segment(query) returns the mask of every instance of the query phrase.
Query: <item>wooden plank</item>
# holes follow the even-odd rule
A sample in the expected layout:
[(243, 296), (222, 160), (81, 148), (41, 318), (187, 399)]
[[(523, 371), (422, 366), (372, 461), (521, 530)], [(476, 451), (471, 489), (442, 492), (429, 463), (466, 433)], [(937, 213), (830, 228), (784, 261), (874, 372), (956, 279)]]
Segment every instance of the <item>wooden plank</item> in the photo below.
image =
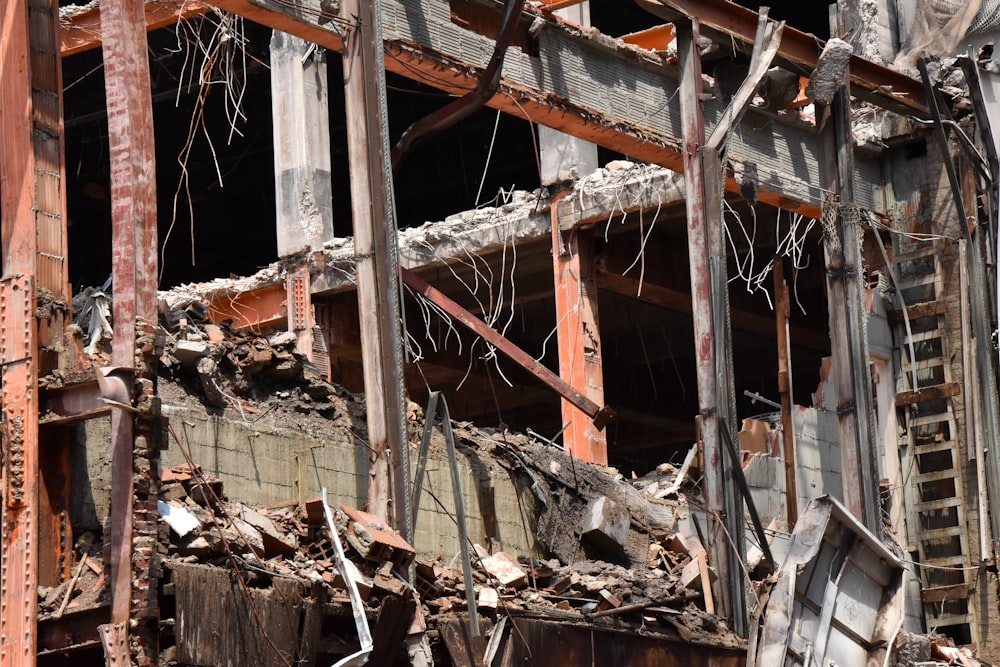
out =
[[(937, 300), (907, 306), (907, 312), (908, 316), (911, 321), (921, 318), (945, 314), (948, 304), (945, 300)], [(904, 323), (904, 318), (902, 310), (890, 310), (888, 314), (889, 323), (893, 325), (900, 325)]]
[(455, 667), (477, 667), (482, 664), (482, 656), (484, 655), (493, 623), (490, 619), (485, 618), (481, 619), (481, 631), (478, 637), (474, 637), (470, 634), (468, 618), (464, 613), (438, 620), (438, 629), (452, 662)]
[(958, 584), (956, 585), (921, 589), (921, 603), (930, 604), (940, 603), (946, 601), (967, 599), (970, 594), (969, 587), (965, 584)]
[(299, 622), (302, 611), (302, 584), (296, 581), (276, 578), (269, 589), (243, 589), (227, 570), (207, 566), (171, 563), (176, 595), (178, 660), (184, 664), (205, 665), (258, 665), (262, 667), (288, 667), (288, 657), (297, 657), (299, 644)]
[(941, 399), (956, 396), (961, 394), (961, 384), (957, 382), (949, 382), (941, 384), (927, 387), (917, 390), (900, 392), (896, 394), (896, 406), (901, 407), (914, 404), (925, 401)]
[(400, 651), (403, 639), (410, 626), (416, 606), (414, 599), (406, 599), (393, 595), (389, 595), (384, 598), (380, 607), (376, 623), (373, 632), (373, 648), (367, 664), (375, 666), (395, 664)]

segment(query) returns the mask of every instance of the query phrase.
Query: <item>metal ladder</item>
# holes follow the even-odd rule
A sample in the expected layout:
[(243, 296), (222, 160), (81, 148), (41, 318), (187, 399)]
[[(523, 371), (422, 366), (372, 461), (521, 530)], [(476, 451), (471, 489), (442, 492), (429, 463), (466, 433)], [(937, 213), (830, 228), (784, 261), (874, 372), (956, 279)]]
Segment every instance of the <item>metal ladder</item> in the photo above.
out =
[(951, 377), (951, 352), (946, 335), (948, 298), (954, 298), (959, 290), (944, 290), (939, 241), (899, 255), (895, 259), (900, 290), (910, 312), (910, 332), (900, 326), (902, 373), (900, 377), (896, 405), (905, 412), (906, 429), (899, 442), (902, 455), (903, 485), (911, 553), (916, 550), (916, 561), (928, 567), (917, 567), (921, 585), (921, 599), (927, 628), (955, 636), (971, 637), (968, 570), (970, 563), (963, 494), (962, 439), (956, 420), (953, 399), (961, 390)]

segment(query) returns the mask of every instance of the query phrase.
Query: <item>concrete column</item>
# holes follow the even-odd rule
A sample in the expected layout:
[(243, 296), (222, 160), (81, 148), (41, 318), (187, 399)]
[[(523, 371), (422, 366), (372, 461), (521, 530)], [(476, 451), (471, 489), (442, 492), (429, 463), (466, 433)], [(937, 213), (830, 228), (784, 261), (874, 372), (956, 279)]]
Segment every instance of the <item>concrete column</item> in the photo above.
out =
[[(597, 146), (591, 143), (544, 126), (539, 126), (539, 137), (542, 184), (546, 186), (578, 179), (595, 171), (598, 167)], [(555, 11), (554, 15), (584, 27), (590, 26), (589, 2), (583, 2), (577, 5)]]
[(297, 37), (275, 30), (270, 43), (276, 209), (277, 248), (279, 257), (286, 257), (311, 249), (319, 249), (325, 241), (333, 238), (332, 197), (326, 55), (325, 50)]

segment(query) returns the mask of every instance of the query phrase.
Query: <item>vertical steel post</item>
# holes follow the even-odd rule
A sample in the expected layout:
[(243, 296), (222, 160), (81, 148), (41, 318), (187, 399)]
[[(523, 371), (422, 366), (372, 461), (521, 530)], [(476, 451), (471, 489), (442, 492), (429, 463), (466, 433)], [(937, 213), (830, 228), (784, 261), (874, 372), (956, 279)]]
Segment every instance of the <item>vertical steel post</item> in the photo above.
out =
[[(0, 0), (0, 229), (4, 276), (0, 281), (0, 407), (3, 413), (0, 434), (2, 501), (0, 527), (0, 666), (35, 665), (37, 642), (37, 587), (41, 581), (56, 582), (66, 567), (68, 524), (64, 503), (50, 504), (48, 489), (43, 490), (39, 463), (38, 376), (58, 365), (58, 354), (50, 343), (61, 338), (64, 313), (60, 311), (39, 322), (35, 312), (37, 292), (43, 288), (59, 298), (67, 295), (64, 167), (62, 125), (62, 86), (58, 37), (58, 4), (45, 0)], [(52, 450), (49, 471), (65, 463), (65, 447)], [(53, 491), (61, 495), (69, 490), (63, 482)], [(40, 567), (40, 555), (46, 553), (44, 573)]]
[[(600, 406), (604, 404), (603, 373), (597, 299), (595, 252), (592, 231), (574, 228), (565, 234), (560, 231), (558, 215), (558, 200), (567, 192), (565, 191), (552, 200), (551, 210), (555, 297), (560, 377)], [(561, 401), (562, 424), (566, 425), (562, 438), (569, 453), (581, 460), (608, 465), (606, 432), (596, 427), (591, 419), (564, 397)]]
[(369, 510), (392, 524), (408, 540), (413, 540), (410, 529), (405, 411), (396, 226), (388, 139), (383, 52), (378, 0), (344, 0), (340, 14), (355, 23), (346, 35), (343, 59), (348, 146), (351, 168), (350, 176), (363, 367), (372, 473), (369, 479)]
[[(877, 485), (879, 477), (875, 463), (875, 432), (870, 365), (868, 349), (862, 269), (860, 216), (853, 202), (852, 180), (853, 168), (853, 136), (851, 124), (850, 99), (845, 79), (831, 106), (816, 105), (820, 127), (818, 141), (821, 180), (825, 192), (823, 205), (824, 249), (834, 379), (838, 403), (836, 407), (843, 475), (843, 497), (845, 506), (870, 530), (877, 533), (880, 525)], [(831, 5), (831, 33), (838, 34), (835, 5)]]
[[(114, 334), (112, 345), (113, 365), (131, 369), (136, 365), (137, 319), (156, 324), (157, 244), (155, 172), (153, 121), (143, 0), (104, 0), (101, 4), (101, 22), (110, 144), (112, 216), (112, 259)], [(138, 435), (148, 448), (150, 437), (134, 424), (132, 414), (116, 408), (112, 413), (112, 469), (110, 586), (112, 606), (112, 622), (122, 633), (130, 619), (133, 575), (134, 447)]]
[(700, 56), (697, 51), (697, 24), (683, 21), (676, 24), (680, 70), (680, 98), (688, 238), (696, 364), (705, 474), (704, 487), (712, 562), (719, 577), (721, 609), (731, 620), (734, 631), (744, 635), (746, 626), (743, 577), (739, 565), (744, 520), (742, 506), (728, 482), (727, 468), (722, 449), (721, 428), (734, 423), (731, 357), (725, 253), (719, 254), (721, 243), (721, 165), (717, 151), (705, 148), (705, 128), (700, 96), (702, 89)]
[(774, 284), (778, 363), (778, 388), (781, 400), (781, 418), (786, 494), (786, 513), (789, 532), (793, 529), (797, 519), (797, 491), (795, 461), (795, 446), (793, 414), (793, 387), (791, 371), (789, 336), (790, 297), (783, 270), (783, 258), (776, 254), (773, 261), (773, 278)]

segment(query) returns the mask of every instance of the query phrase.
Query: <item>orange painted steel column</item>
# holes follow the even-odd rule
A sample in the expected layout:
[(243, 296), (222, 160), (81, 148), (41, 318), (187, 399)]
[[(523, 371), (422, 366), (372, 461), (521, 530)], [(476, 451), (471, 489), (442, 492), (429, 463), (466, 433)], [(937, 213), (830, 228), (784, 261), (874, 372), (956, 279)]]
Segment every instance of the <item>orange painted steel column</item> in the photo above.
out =
[[(112, 355), (114, 365), (133, 369), (136, 357), (136, 319), (156, 324), (157, 248), (154, 143), (151, 97), (143, 0), (104, 0), (101, 4), (101, 20), (110, 142), (113, 242), (112, 257), (114, 332)], [(111, 576), (112, 623), (123, 633), (130, 617), (133, 573), (133, 478), (135, 431), (132, 414), (117, 408), (112, 414)]]
[[(574, 229), (564, 234), (559, 227), (557, 203), (567, 191), (554, 197), (551, 204), (553, 263), (560, 376), (571, 386), (599, 405), (604, 405), (603, 372), (598, 314), (598, 306), (593, 236), (590, 230)], [(591, 419), (564, 397), (561, 404), (564, 443), (568, 452), (581, 460), (607, 465), (607, 444), (605, 432), (595, 426)]]
[[(39, 457), (38, 376), (58, 365), (58, 354), (51, 348), (42, 356), (39, 347), (62, 336), (63, 311), (39, 322), (36, 316), (36, 290), (43, 288), (62, 298), (68, 291), (65, 269), (65, 219), (61, 79), (58, 43), (58, 7), (48, 0), (0, 0), (0, 231), (4, 276), (0, 281), (0, 395), (3, 414), (0, 447), (2, 454), (2, 515), (0, 533), (0, 666), (34, 665), (37, 646), (37, 586), (43, 582), (58, 582), (65, 563), (68, 522), (63, 501), (41, 504)], [(55, 468), (65, 463), (65, 451), (53, 450), (47, 455)], [(40, 572), (39, 555), (44, 549), (46, 570)]]

